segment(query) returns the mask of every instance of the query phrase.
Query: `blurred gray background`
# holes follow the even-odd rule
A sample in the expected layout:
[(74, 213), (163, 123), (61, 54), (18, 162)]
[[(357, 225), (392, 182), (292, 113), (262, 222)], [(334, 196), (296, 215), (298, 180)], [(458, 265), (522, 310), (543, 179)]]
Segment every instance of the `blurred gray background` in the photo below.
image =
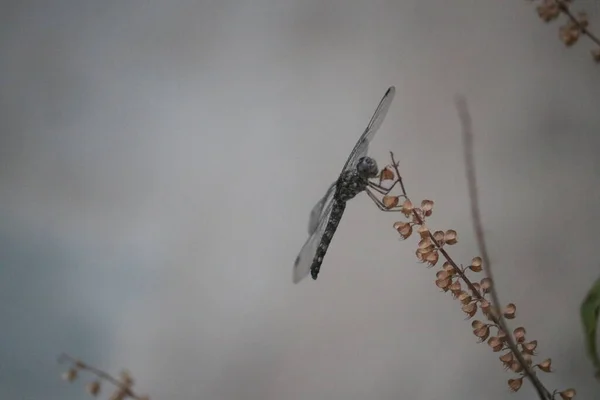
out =
[[(533, 399), (535, 394), (527, 382), (518, 394), (510, 395), (498, 355), (475, 339), (458, 303), (434, 286), (435, 271), (415, 262), (416, 237), (401, 243), (391, 226), (400, 216), (378, 212), (364, 194), (350, 202), (317, 281), (291, 282), (291, 266), (305, 238), (308, 212), (336, 176), (388, 85), (397, 86), (396, 99), (370, 150), (383, 166), (391, 149), (396, 153), (412, 200), (434, 199), (433, 229), (457, 229), (460, 243), (450, 250), (458, 262), (468, 263), (477, 253), (470, 223), (458, 120), (452, 98), (458, 92), (468, 97), (476, 135), (475, 145), (482, 210), (501, 299), (518, 304), (518, 317), (512, 327), (525, 325), (529, 339), (539, 340), (539, 361), (551, 356), (556, 373), (541, 376), (548, 389), (577, 387), (581, 399), (598, 398), (599, 389), (584, 351), (577, 309), (586, 289), (600, 272), (597, 250), (600, 191), (600, 112), (600, 70), (590, 61), (588, 40), (568, 50), (558, 41), (558, 24), (544, 25), (528, 1), (461, 0), (351, 1), (346, 0), (164, 1), (4, 1), (0, 26), (0, 399), (86, 399), (82, 385), (61, 383), (55, 357), (64, 350), (114, 374), (127, 367), (137, 380), (136, 387), (156, 399), (262, 400), (287, 399)], [(600, 30), (598, 2), (580, 1), (574, 5), (591, 13), (593, 27)]]

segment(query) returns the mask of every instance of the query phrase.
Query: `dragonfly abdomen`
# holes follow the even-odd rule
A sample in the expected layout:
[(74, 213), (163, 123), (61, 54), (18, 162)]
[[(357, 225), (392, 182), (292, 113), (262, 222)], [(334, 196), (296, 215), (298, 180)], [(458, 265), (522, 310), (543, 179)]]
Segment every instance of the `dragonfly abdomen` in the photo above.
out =
[(334, 202), (330, 216), (318, 247), (315, 254), (311, 267), (311, 274), (313, 279), (316, 280), (320, 270), (320, 268), (329, 245), (338, 227), (342, 216), (346, 207), (346, 202), (334, 200)]

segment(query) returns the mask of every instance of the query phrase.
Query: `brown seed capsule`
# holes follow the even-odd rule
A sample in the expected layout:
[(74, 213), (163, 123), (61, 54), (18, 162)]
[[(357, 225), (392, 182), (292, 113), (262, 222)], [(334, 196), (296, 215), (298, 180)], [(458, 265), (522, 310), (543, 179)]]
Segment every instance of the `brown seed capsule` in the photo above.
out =
[(434, 203), (432, 200), (423, 200), (421, 203), (421, 208), (425, 216), (429, 216), (432, 215), (432, 211)]
[(433, 236), (434, 236), (435, 241), (441, 246), (445, 245), (444, 244), (444, 233), (445, 232), (437, 230), (439, 231), (434, 232)]
[(462, 291), (457, 297), (459, 301), (463, 304), (468, 304), (472, 301), (472, 297), (466, 292)]
[(566, 390), (559, 392), (558, 392), (562, 399), (565, 400), (570, 400), (574, 398), (576, 394), (576, 390), (572, 388)]
[(462, 311), (466, 313), (468, 316), (467, 320), (468, 319), (471, 318), (476, 314), (477, 310), (477, 304), (475, 303), (468, 303), (470, 304), (466, 304), (461, 307)]
[(552, 372), (551, 361), (551, 359), (549, 358), (535, 365), (541, 370), (541, 371), (549, 373)]
[(473, 258), (470, 266), (468, 267), (474, 272), (481, 272), (482, 270), (482, 261), (481, 257), (476, 257), (474, 258)]
[(535, 354), (535, 350), (537, 347), (537, 340), (534, 340), (527, 343), (523, 343), (522, 346), (521, 344), (523, 353), (528, 353), (526, 354), (534, 355)]
[(509, 379), (508, 382), (509, 387), (512, 392), (516, 392), (521, 388), (523, 381), (523, 377), (519, 377), (521, 378), (513, 379)]
[(399, 202), (399, 200), (398, 196), (392, 196), (384, 195), (382, 199), (382, 202), (385, 208), (389, 209), (393, 208), (397, 206)]
[(514, 319), (516, 315), (516, 305), (512, 303), (509, 303), (506, 307), (503, 313), (504, 317), (507, 319)]
[(480, 281), (480, 287), (484, 294), (485, 293), (489, 293), (491, 289), (492, 283), (491, 279), (489, 278), (485, 278)]
[(444, 239), (445, 243), (449, 245), (453, 245), (457, 243), (458, 242), (457, 237), (457, 232), (454, 230), (450, 230), (452, 229), (448, 230), (444, 233)]
[(494, 336), (490, 338), (489, 337), (488, 344), (492, 349), (493, 352), (497, 352), (501, 351), (504, 347), (504, 344), (498, 337)]
[(411, 224), (407, 222), (396, 222), (394, 225), (394, 230), (395, 228), (400, 235), (401, 235), (402, 239), (406, 239), (411, 236), (411, 235), (413, 231), (412, 224)]
[(524, 327), (517, 327), (513, 332), (514, 337), (517, 343), (522, 343), (525, 341), (525, 337), (526, 331)]
[(380, 182), (388, 180), (392, 180), (395, 178), (395, 174), (393, 170), (389, 167), (385, 167), (380, 173)]
[(411, 201), (407, 199), (403, 202), (401, 209), (403, 214), (408, 217), (409, 216), (412, 214), (413, 206)]

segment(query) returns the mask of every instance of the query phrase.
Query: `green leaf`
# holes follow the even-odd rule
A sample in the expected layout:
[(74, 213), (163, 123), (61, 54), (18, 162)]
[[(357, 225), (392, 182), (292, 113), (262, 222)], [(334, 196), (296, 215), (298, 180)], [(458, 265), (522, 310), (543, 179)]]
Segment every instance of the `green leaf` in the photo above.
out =
[(592, 287), (581, 305), (580, 312), (584, 330), (585, 339), (588, 355), (592, 361), (595, 368), (597, 376), (600, 374), (600, 358), (597, 347), (597, 335), (598, 321), (600, 313), (600, 279), (598, 279)]

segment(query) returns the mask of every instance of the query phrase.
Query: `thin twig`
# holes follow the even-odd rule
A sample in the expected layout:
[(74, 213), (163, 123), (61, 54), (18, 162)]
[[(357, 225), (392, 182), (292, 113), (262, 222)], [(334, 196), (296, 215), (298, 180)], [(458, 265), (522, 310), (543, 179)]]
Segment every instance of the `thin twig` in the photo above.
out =
[(473, 153), (473, 141), (472, 124), (465, 97), (457, 96), (455, 101), (461, 123), (462, 129), (466, 176), (467, 177), (472, 220), (478, 246), (483, 262), (483, 267), (486, 274), (492, 282), (491, 289), (491, 296), (494, 304), (492, 304), (492, 314), (497, 321), (495, 321), (506, 334), (506, 337), (508, 346), (524, 370), (525, 374), (535, 387), (539, 397), (543, 400), (552, 399), (552, 394), (546, 389), (530, 366), (526, 361), (517, 346), (513, 337), (509, 332), (506, 322), (500, 308), (500, 303), (494, 282), (490, 259), (485, 240), (480, 211)]

